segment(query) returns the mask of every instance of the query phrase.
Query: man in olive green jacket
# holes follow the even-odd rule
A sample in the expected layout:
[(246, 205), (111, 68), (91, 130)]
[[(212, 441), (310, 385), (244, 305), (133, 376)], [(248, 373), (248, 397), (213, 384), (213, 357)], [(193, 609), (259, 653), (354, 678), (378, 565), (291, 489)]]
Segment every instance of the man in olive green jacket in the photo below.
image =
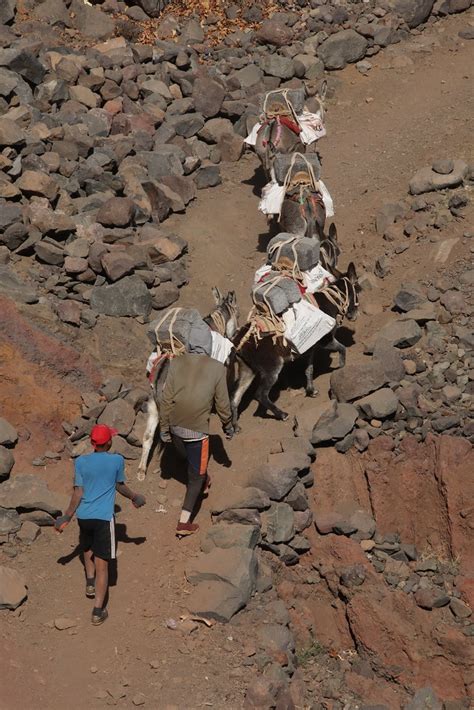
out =
[(173, 441), (179, 452), (186, 457), (188, 465), (188, 484), (181, 514), (176, 531), (179, 537), (195, 533), (200, 527), (191, 521), (191, 516), (201, 493), (208, 479), (207, 469), (209, 457), (209, 422), (213, 405), (221, 420), (225, 434), (228, 439), (233, 437), (232, 417), (226, 379), (226, 369), (223, 364), (200, 352), (190, 352), (176, 357), (171, 361), (164, 388), (160, 405), (160, 433), (162, 441), (167, 442)]

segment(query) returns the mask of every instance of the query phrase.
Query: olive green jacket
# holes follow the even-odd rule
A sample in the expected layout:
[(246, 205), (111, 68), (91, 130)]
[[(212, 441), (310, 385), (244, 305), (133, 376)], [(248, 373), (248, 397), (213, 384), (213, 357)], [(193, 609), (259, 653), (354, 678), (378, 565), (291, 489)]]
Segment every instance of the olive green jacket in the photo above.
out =
[(207, 434), (209, 433), (209, 422), (212, 409), (214, 405), (224, 427), (231, 424), (231, 411), (226, 379), (226, 369), (223, 364), (203, 354), (190, 354), (186, 353), (175, 358), (171, 361), (160, 403), (160, 429), (162, 433), (168, 434), (172, 426), (180, 427)]

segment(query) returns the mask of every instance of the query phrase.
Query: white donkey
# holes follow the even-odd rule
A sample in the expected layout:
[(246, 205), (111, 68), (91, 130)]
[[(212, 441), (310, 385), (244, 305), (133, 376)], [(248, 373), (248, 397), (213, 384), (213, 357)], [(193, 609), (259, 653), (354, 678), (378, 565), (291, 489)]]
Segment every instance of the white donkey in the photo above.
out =
[[(154, 441), (156, 431), (159, 424), (159, 406), (170, 362), (170, 358), (166, 356), (159, 359), (150, 374), (151, 390), (147, 404), (147, 422), (142, 445), (142, 453), (137, 474), (137, 479), (142, 482), (145, 478), (149, 455)], [(230, 291), (224, 298), (217, 287), (213, 287), (212, 292), (217, 306), (213, 310), (204, 320), (212, 330), (231, 340), (237, 332), (238, 326), (238, 311), (235, 291)]]

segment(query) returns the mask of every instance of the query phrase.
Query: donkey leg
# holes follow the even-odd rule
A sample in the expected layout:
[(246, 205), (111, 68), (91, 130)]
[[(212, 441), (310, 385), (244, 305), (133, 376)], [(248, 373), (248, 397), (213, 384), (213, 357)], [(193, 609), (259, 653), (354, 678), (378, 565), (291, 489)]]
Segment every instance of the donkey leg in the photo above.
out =
[(270, 391), (278, 379), (280, 373), (283, 366), (283, 362), (272, 371), (261, 372), (261, 379), (255, 395), (256, 400), (267, 410), (271, 411), (277, 419), (284, 421), (288, 420), (288, 413), (282, 410), (278, 407), (270, 400), (269, 395)]
[(343, 344), (338, 341), (334, 335), (332, 335), (332, 338), (326, 343), (321, 347), (329, 352), (339, 352), (339, 368), (344, 367), (346, 360), (346, 348)]
[(319, 390), (315, 387), (313, 382), (314, 372), (314, 348), (310, 348), (309, 352), (307, 356), (307, 361), (305, 370), (306, 382), (306, 386), (305, 390), (306, 396), (311, 397), (315, 397), (319, 394)]
[(244, 361), (238, 361), (238, 369), (237, 384), (231, 398), (231, 404), (232, 420), (235, 432), (238, 433), (241, 429), (238, 424), (238, 411), (242, 398), (255, 378), (255, 373)]
[(159, 415), (158, 408), (153, 395), (150, 395), (147, 406), (147, 417), (148, 415), (142, 446), (142, 454), (139, 465), (137, 475), (137, 479), (141, 481), (145, 480), (146, 471), (148, 459), (153, 442), (155, 434), (159, 421)]

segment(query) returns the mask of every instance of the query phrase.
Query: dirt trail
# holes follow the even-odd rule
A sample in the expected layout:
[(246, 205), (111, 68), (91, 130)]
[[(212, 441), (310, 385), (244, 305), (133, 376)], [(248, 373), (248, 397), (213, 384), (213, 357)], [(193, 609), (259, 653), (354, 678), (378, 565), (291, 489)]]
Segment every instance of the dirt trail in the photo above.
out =
[[(199, 628), (186, 638), (165, 627), (165, 619), (182, 614), (190, 591), (183, 575), (185, 564), (199, 550), (199, 537), (177, 544), (174, 537), (175, 520), (183, 492), (182, 484), (172, 479), (161, 489), (156, 456), (150, 465), (148, 480), (140, 487), (148, 497), (147, 509), (138, 512), (125, 505), (118, 517), (121, 528), (118, 585), (111, 590), (110, 619), (104, 627), (95, 630), (89, 624), (89, 602), (84, 598), (82, 571), (74, 552), (77, 533), (73, 524), (61, 538), (46, 529), (39, 540), (16, 559), (13, 565), (27, 574), (30, 600), (22, 610), (0, 617), (0, 633), (4, 650), (0, 683), (1, 707), (10, 710), (72, 706), (77, 710), (101, 708), (109, 704), (130, 708), (137, 693), (144, 693), (147, 708), (241, 707), (245, 689), (258, 670), (247, 665), (242, 646), (253, 631), (245, 626), (245, 611), (226, 627)], [(344, 264), (352, 257), (358, 265), (372, 262), (385, 245), (370, 225), (379, 204), (404, 196), (412, 171), (439, 157), (473, 157), (466, 154), (472, 140), (473, 95), (472, 91), (473, 49), (456, 35), (469, 19), (466, 15), (449, 18), (407, 44), (398, 45), (372, 59), (373, 68), (365, 78), (352, 67), (337, 76), (338, 88), (328, 112), (329, 135), (322, 147), (324, 179), (334, 197)], [(248, 156), (225, 172), (223, 186), (201, 193), (184, 217), (175, 216), (165, 225), (185, 237), (190, 243), (190, 284), (183, 293), (181, 305), (197, 304), (203, 311), (212, 304), (211, 285), (236, 289), (244, 317), (249, 303), (247, 295), (253, 271), (262, 261), (258, 237), (266, 233), (265, 219), (257, 210), (258, 200), (251, 183), (257, 165), (253, 156)], [(216, 491), (224, 489), (230, 479), (265, 457), (273, 441), (291, 432), (291, 421), (286, 424), (254, 417), (255, 406), (251, 404), (242, 418), (244, 433), (225, 447), (233, 465), (227, 468), (213, 461), (210, 468)], [(390, 303), (389, 293), (403, 278), (418, 277), (427, 255), (427, 243), (414, 244), (394, 264), (393, 272), (375, 293), (365, 296), (381, 307)], [(320, 398), (314, 401), (305, 400), (301, 390), (289, 389), (281, 393), (281, 402), (292, 412), (311, 409), (315, 419), (327, 400), (328, 373), (319, 378)], [(362, 316), (356, 324), (356, 346), (348, 354), (357, 358), (361, 341), (377, 324), (372, 317)], [(62, 479), (65, 490), (70, 473), (53, 464), (43, 472), (46, 478)], [(69, 631), (56, 631), (51, 622), (62, 615), (74, 619), (78, 625)], [(209, 524), (208, 504), (205, 500), (199, 520), (204, 531)], [(157, 497), (165, 495), (167, 514), (157, 513)], [(130, 360), (130, 369), (138, 372), (143, 363)], [(135, 466), (129, 466), (128, 477), (135, 479)], [(103, 352), (102, 345), (93, 344), (96, 353)]]

